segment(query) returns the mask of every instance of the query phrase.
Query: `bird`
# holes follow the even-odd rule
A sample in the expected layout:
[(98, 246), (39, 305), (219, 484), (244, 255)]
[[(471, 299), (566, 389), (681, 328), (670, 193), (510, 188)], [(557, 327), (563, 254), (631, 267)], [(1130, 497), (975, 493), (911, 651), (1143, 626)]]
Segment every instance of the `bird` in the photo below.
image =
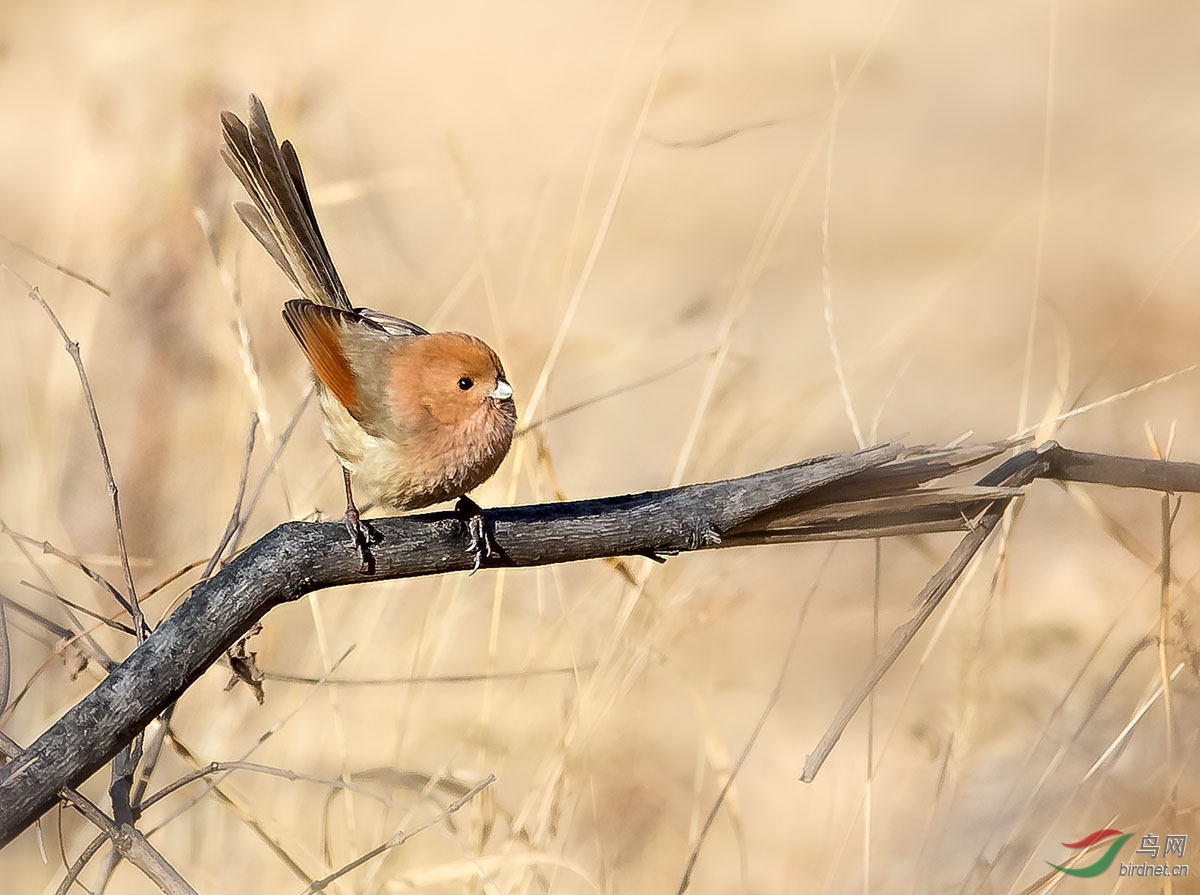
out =
[(512, 389), (499, 356), (482, 339), (460, 332), (431, 332), (403, 318), (351, 304), (319, 228), (297, 153), (289, 140), (278, 144), (263, 102), (252, 93), (246, 123), (231, 111), (222, 112), (222, 156), (252, 201), (233, 203), (237, 215), (292, 283), (300, 297), (284, 302), (282, 317), (310, 363), (318, 391), (325, 438), (341, 465), (347, 502), (343, 521), (365, 568), (374, 569), (370, 532), (354, 500), (354, 488), (367, 491), (384, 505), (403, 512), (457, 499), (456, 512), (467, 525), (475, 572), (494, 551), (480, 507), (466, 495), (494, 474), (511, 446), (517, 415)]

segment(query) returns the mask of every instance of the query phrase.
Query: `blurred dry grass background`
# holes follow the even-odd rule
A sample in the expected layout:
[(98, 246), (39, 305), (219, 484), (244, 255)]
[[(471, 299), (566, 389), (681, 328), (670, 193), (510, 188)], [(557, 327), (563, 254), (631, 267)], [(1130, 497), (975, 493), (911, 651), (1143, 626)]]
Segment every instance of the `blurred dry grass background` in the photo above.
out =
[[(0, 242), (0, 262), (38, 285), (82, 347), (113, 456), (140, 591), (213, 550), (231, 509), (250, 411), (264, 413), (256, 472), (305, 391), (308, 371), (278, 317), (287, 282), (229, 212), (240, 191), (218, 158), (218, 113), (261, 93), (280, 133), (297, 143), (332, 252), (356, 302), (484, 337), (501, 351), (523, 412), (547, 371), (538, 417), (695, 358), (673, 374), (553, 421), (542, 429), (550, 467), (527, 441), (477, 497), (485, 504), (553, 499), (550, 471), (569, 498), (730, 476), (853, 444), (823, 321), (827, 289), (850, 396), (865, 429), (918, 442), (994, 437), (1190, 366), (1200, 343), (1200, 6), (1176, 0), (1093, 4), (897, 2), (601, 3), (6, 3), (0, 6), (0, 234), (111, 287), (109, 299)], [(871, 655), (876, 552), (868, 543), (717, 552), (635, 569), (637, 588), (602, 563), (355, 588), (273, 611), (256, 641), (261, 667), (282, 674), (396, 682), (372, 687), (268, 682), (265, 707), (215, 668), (182, 698), (175, 728), (200, 762), (240, 758), (355, 784), (389, 800), (239, 770), (221, 783), (236, 809), (193, 784), (147, 812), (155, 843), (200, 892), (298, 892), (305, 886), (262, 836), (317, 878), (438, 810), (452, 795), (421, 792), (421, 774), (498, 782), (457, 816), (338, 881), (336, 892), (674, 892), (698, 828), (782, 673), (782, 693), (699, 858), (695, 892), (1015, 892), (1035, 881), (1068, 842), (1104, 825), (1146, 833), (1198, 833), (1196, 621), (1171, 619), (1167, 662), (1192, 662), (1174, 681), (1171, 724), (1157, 700), (1125, 740), (1120, 732), (1161, 682), (1156, 648), (1143, 649), (1107, 692), (1126, 652), (1159, 625), (1160, 496), (1038, 484), (1017, 518), (999, 571), (996, 548), (880, 687), (813, 786), (796, 781), (805, 756)], [(73, 369), (50, 325), (12, 273), (0, 278), (0, 519), (119, 576), (103, 478)], [(1200, 455), (1195, 373), (1069, 419), (1058, 436), (1077, 449), (1147, 455), (1146, 425), (1183, 460)], [(41, 672), (2, 728), (26, 744), (96, 682), (94, 667), (73, 680), (45, 632), (9, 611), (15, 689)], [(339, 478), (312, 411), (304, 417), (251, 523), (252, 536), (293, 515), (340, 514)], [(952, 542), (938, 538), (881, 544), (878, 615), (886, 635)], [(57, 619), (53, 603), (18, 582), (48, 576), (63, 595), (108, 614), (116, 608), (71, 567), (0, 544), (0, 592)], [(63, 875), (54, 818), (43, 824), (48, 866), (29, 832), (0, 855), (6, 892), (52, 892)], [(1175, 525), (1175, 606), (1195, 610), (1197, 515), (1187, 499)], [(93, 831), (66, 811), (61, 845), (73, 860)], [(245, 369), (233, 285), (262, 383), (259, 398)], [(120, 867), (109, 891), (152, 891), (136, 869)], [(1108, 873), (1086, 891), (1161, 891)], [(150, 791), (193, 768), (169, 751)], [(797, 616), (812, 594), (792, 663), (780, 669)], [(154, 620), (182, 590), (177, 584), (146, 604)], [(479, 675), (461, 683), (404, 683), (405, 677)], [(128, 641), (103, 629), (95, 635), (118, 656)], [(1087, 768), (1118, 739), (1121, 748), (1088, 780)], [(194, 211), (212, 220), (215, 260)], [(104, 803), (105, 773), (84, 789)], [(1029, 338), (1028, 409), (1020, 419)]]

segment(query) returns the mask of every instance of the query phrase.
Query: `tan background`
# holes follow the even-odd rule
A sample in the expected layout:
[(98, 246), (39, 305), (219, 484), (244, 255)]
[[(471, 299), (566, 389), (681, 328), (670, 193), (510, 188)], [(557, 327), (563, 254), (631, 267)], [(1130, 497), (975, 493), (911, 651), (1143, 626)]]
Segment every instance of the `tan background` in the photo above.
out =
[[(834, 372), (823, 314), (825, 275), (850, 396), (866, 433), (920, 442), (1004, 437), (1018, 429), (1030, 315), (1036, 300), (1026, 422), (1117, 394), (1200, 361), (1200, 7), (1193, 3), (712, 2), (582, 3), (50, 3), (0, 6), (0, 234), (111, 287), (109, 299), (0, 243), (0, 262), (39, 286), (82, 347), (108, 438), (141, 591), (214, 548), (231, 509), (250, 411), (266, 411), (255, 473), (307, 387), (304, 362), (278, 318), (287, 283), (228, 210), (240, 191), (218, 158), (218, 113), (257, 91), (303, 158), (330, 246), (356, 302), (487, 338), (503, 355), (524, 413), (560, 330), (565, 337), (536, 417), (695, 359), (681, 371), (551, 422), (543, 432), (558, 484), (568, 498), (667, 486), (682, 458), (685, 481), (724, 477), (855, 444)], [(867, 785), (867, 712), (862, 712), (813, 786), (797, 782), (803, 760), (870, 656), (875, 547), (818, 545), (710, 553), (644, 569), (639, 591), (602, 563), (355, 588), (273, 611), (256, 643), (265, 670), (317, 677), (353, 647), (332, 676), (354, 680), (573, 668), (573, 674), (351, 688), (268, 682), (265, 707), (213, 669), (183, 698), (175, 726), (200, 761), (241, 758), (322, 778), (351, 778), (394, 803), (332, 794), (329, 786), (238, 771), (221, 785), (240, 810), (207, 796), (152, 837), (199, 892), (299, 892), (305, 885), (249, 826), (255, 823), (314, 878), (438, 812), (449, 796), (420, 797), (407, 774), (499, 778), (486, 798), (338, 882), (337, 892), (668, 892), (676, 889), (698, 829), (777, 682), (800, 607), (814, 593), (779, 698), (696, 865), (694, 892), (1018, 892), (1068, 853), (1058, 845), (1106, 825), (1140, 833), (1197, 832), (1196, 666), (1174, 681), (1173, 756), (1161, 701), (1093, 778), (1082, 778), (1160, 682), (1155, 648), (1142, 650), (1106, 696), (1103, 689), (1130, 648), (1158, 626), (1159, 495), (1038, 485), (1022, 510), (998, 576), (994, 547), (965, 588), (884, 680), (873, 706), (875, 778)], [(84, 556), (117, 579), (111, 521), (93, 438), (68, 356), (17, 276), (4, 271), (0, 290), (0, 516), (10, 527)], [(1147, 456), (1146, 425), (1162, 443), (1176, 423), (1175, 458), (1198, 458), (1197, 372), (1072, 418), (1056, 436), (1077, 448)], [(340, 514), (339, 477), (310, 411), (250, 524), (254, 536), (292, 515)], [(885, 637), (953, 542), (940, 538), (882, 544), (879, 611)], [(97, 680), (51, 659), (2, 728), (26, 744)], [(43, 826), (48, 867), (29, 832), (0, 855), (8, 892), (52, 891), (63, 874), (53, 816)], [(477, 496), (484, 505), (553, 498), (548, 472), (530, 441)], [(15, 692), (52, 654), (50, 637), (9, 611)], [(0, 545), (1, 592), (60, 620), (52, 602), (18, 582), (43, 579), (9, 541)], [(36, 558), (63, 594), (107, 614), (116, 608), (69, 566)], [(1187, 500), (1176, 526), (1175, 572), (1185, 582), (1197, 570), (1196, 516)], [(262, 385), (257, 399), (240, 350), (230, 284), (238, 289)], [(143, 827), (156, 827), (204, 791), (198, 783), (151, 809)], [(1197, 632), (1172, 621), (1167, 664), (1189, 660)], [(66, 812), (62, 845), (73, 860), (93, 831)], [(193, 767), (172, 751), (158, 768), (152, 791)], [(151, 891), (137, 871), (122, 865), (109, 891)], [(687, 437), (710, 371), (717, 374), (692, 450)], [(146, 604), (154, 620), (181, 591), (177, 583)], [(215, 261), (194, 213), (210, 218), (219, 250)], [(118, 656), (129, 643), (105, 630), (96, 635)], [(1117, 890), (1115, 868), (1087, 891)], [(1160, 891), (1159, 884), (1123, 881), (1119, 891)], [(103, 804), (105, 773), (84, 789)], [(1196, 595), (1177, 586), (1172, 597), (1186, 611)]]

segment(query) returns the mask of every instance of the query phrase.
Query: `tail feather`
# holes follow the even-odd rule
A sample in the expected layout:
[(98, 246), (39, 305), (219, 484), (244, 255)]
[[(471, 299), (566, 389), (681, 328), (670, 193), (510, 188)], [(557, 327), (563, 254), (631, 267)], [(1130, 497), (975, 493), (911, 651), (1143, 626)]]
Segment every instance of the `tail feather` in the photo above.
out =
[(225, 144), (221, 155), (247, 191), (253, 206), (240, 203), (236, 206), (239, 216), (305, 298), (320, 304), (349, 309), (351, 305), (330, 256), (316, 219), (297, 155), (289, 142), (279, 145), (271, 127), (265, 108), (257, 96), (251, 95), (248, 125), (231, 112), (224, 112), (221, 117)]
[(273, 235), (271, 227), (258, 207), (250, 203), (238, 201), (234, 203), (234, 209), (238, 216), (246, 227), (255, 237), (299, 289), (299, 284), (291, 272), (290, 262)]

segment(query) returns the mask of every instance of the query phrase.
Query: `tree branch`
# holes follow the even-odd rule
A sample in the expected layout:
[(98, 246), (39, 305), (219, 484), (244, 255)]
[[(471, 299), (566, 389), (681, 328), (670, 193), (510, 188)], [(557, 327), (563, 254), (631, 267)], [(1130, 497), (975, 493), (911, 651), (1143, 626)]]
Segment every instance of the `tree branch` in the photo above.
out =
[[(1013, 485), (1037, 476), (1178, 491), (1200, 491), (1200, 465), (1110, 457), (1067, 451), (1052, 443), (1021, 454), (975, 484), (953, 486), (943, 480), (1012, 447), (1002, 443), (980, 447), (907, 450), (896, 444), (884, 444), (855, 453), (826, 456), (732, 480), (602, 499), (487, 510), (486, 521), (500, 554), (487, 565), (530, 566), (626, 555), (664, 555), (719, 547), (958, 530), (981, 545), (987, 529), (979, 524), (1024, 491)], [(0, 768), (0, 848), (52, 807), (62, 789), (80, 784), (116, 754), (274, 606), (327, 587), (471, 569), (466, 526), (453, 512), (373, 520), (375, 575), (365, 575), (340, 523), (284, 523), (257, 541), (212, 578), (197, 584), (184, 602), (101, 683), (12, 761)]]

